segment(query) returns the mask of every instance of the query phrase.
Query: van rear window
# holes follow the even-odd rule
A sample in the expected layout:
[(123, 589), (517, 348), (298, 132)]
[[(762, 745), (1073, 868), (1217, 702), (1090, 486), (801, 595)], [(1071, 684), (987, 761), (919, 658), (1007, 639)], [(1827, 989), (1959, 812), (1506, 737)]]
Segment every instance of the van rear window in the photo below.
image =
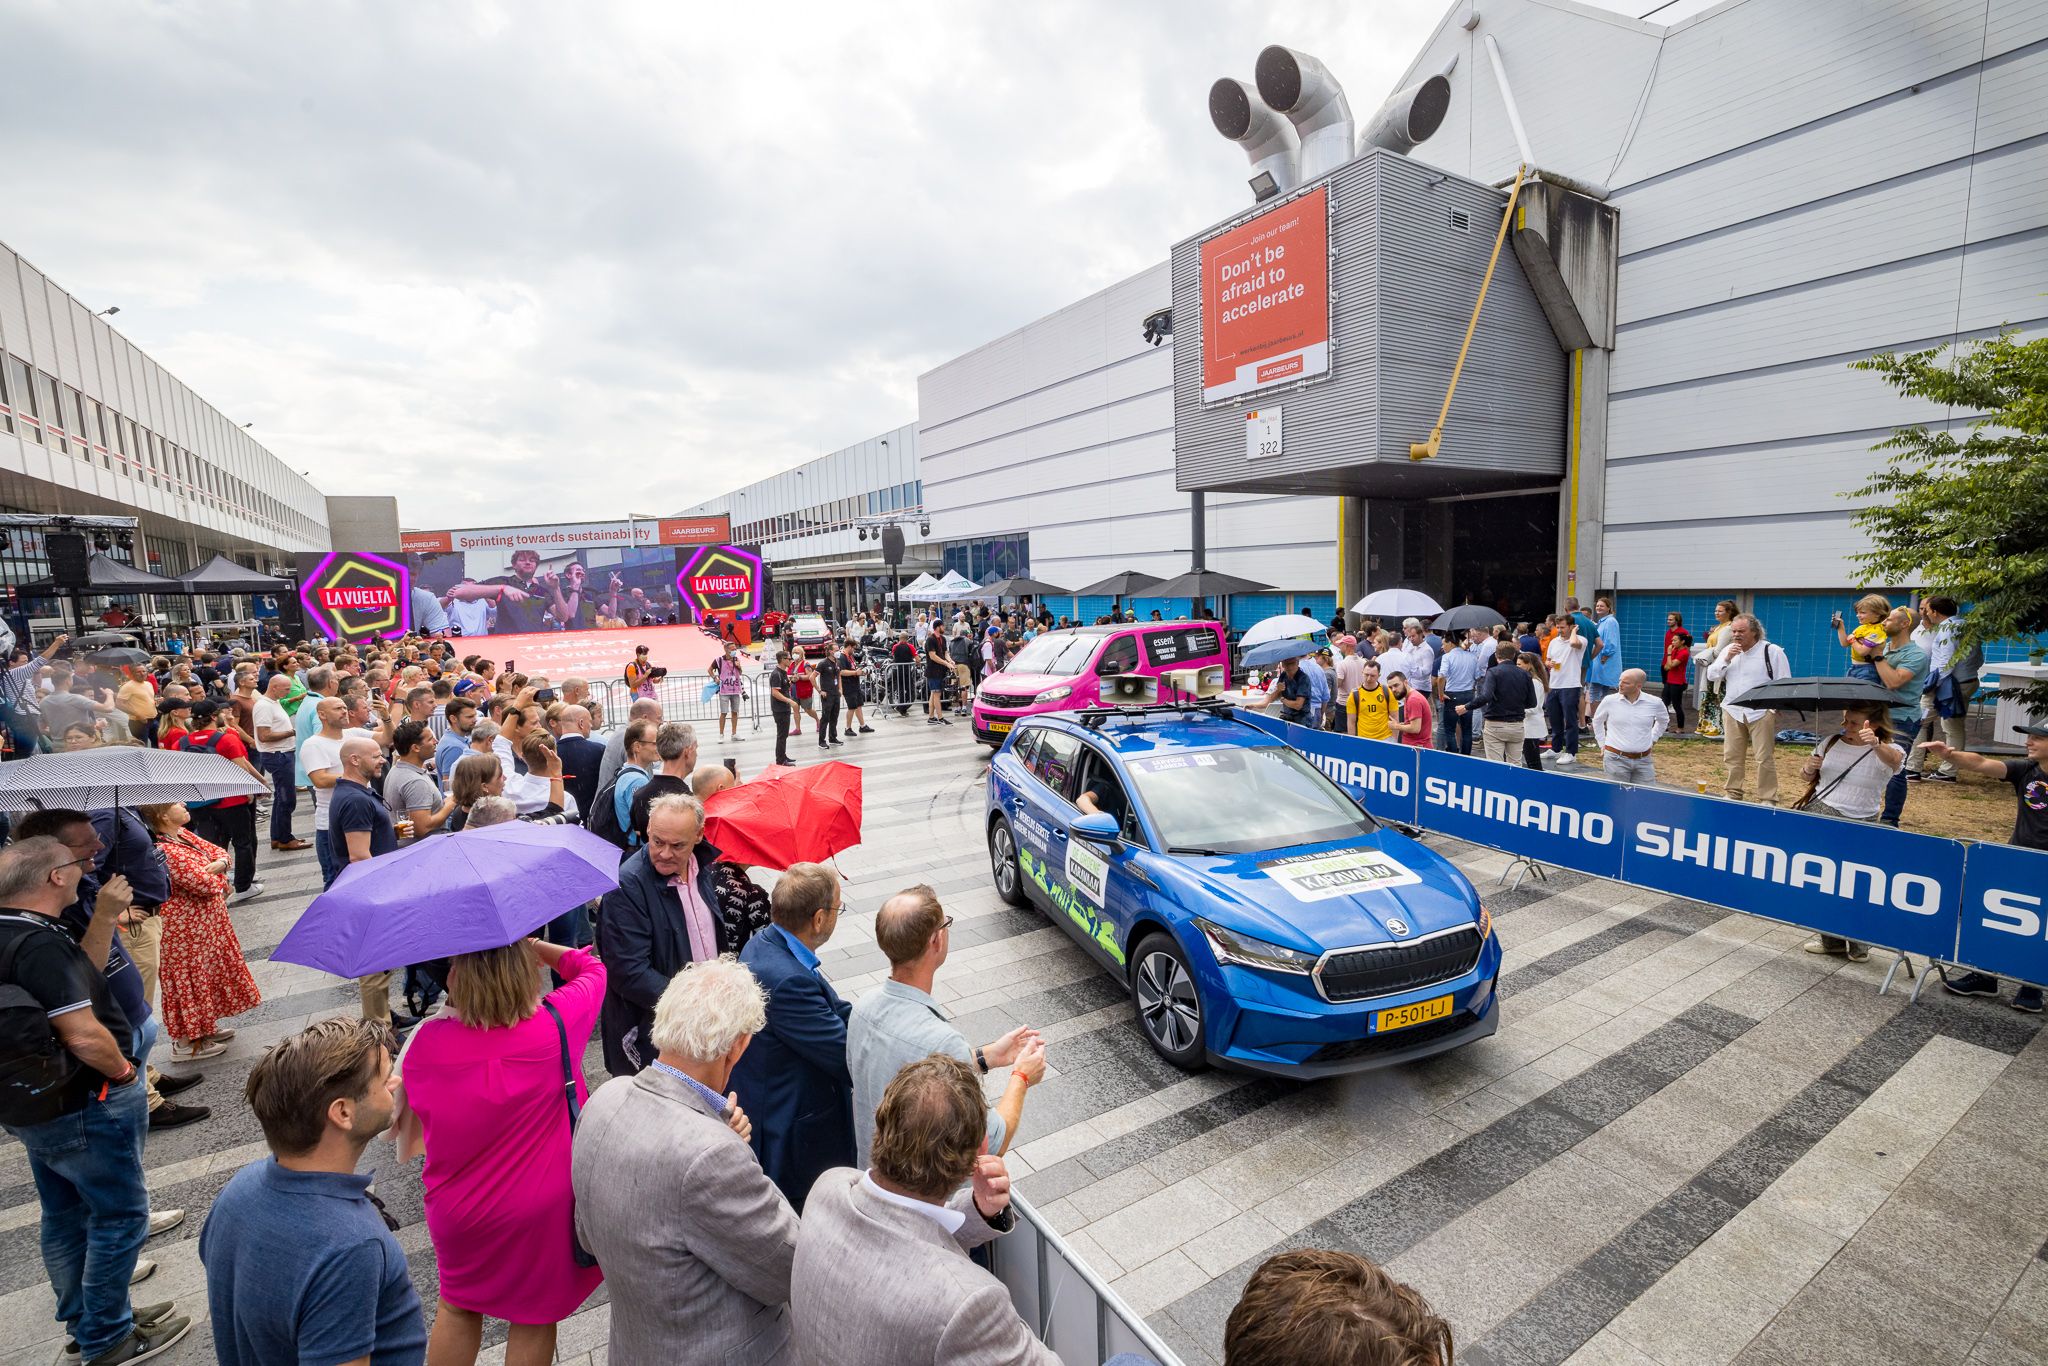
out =
[(1143, 638), (1148, 665), (1157, 668), (1178, 666), (1197, 660), (1221, 655), (1221, 649), (1217, 632), (1213, 627), (1183, 627), (1146, 633)]

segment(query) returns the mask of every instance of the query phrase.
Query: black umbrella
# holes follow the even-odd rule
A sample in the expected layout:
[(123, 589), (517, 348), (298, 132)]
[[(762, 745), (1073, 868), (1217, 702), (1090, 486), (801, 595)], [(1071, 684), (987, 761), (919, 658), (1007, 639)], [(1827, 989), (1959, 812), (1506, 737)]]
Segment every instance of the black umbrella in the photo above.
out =
[(1501, 614), (1491, 608), (1476, 604), (1464, 604), (1450, 609), (1433, 619), (1430, 624), (1430, 630), (1457, 630), (1478, 629), (1489, 630), (1493, 627), (1506, 624)]
[(1852, 704), (1876, 704), (1889, 708), (1897, 704), (1891, 692), (1869, 681), (1845, 677), (1802, 677), (1778, 679), (1748, 690), (1739, 697), (1727, 699), (1724, 704), (1763, 710), (1784, 710), (1798, 712), (1838, 710)]
[(1196, 569), (1146, 590), (1147, 597), (1202, 599), (1242, 594), (1274, 592), (1270, 586), (1215, 571)]
[(1094, 584), (1076, 591), (1075, 595), (1082, 597), (1109, 596), (1115, 598), (1142, 595), (1165, 580), (1137, 571), (1122, 571)]
[(75, 647), (82, 647), (90, 649), (106, 646), (131, 646), (137, 638), (135, 634), (130, 632), (109, 630), (92, 632), (72, 637), (69, 643)]
[(95, 650), (83, 656), (84, 662), (105, 667), (141, 667), (150, 664), (151, 656), (142, 650), (126, 647), (111, 647)]
[(1005, 579), (985, 586), (980, 590), (982, 594), (996, 598), (1030, 596), (1070, 596), (1070, 590), (1054, 586), (1026, 577), (1019, 576)]

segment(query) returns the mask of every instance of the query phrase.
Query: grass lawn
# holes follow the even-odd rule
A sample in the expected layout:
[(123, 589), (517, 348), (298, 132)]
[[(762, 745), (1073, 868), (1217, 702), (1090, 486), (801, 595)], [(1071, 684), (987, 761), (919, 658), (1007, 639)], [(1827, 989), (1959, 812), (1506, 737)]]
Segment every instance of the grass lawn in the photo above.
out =
[[(2009, 840), (2013, 829), (2015, 794), (2010, 785), (1968, 772), (1960, 772), (1957, 784), (1926, 782), (1910, 784), (1900, 827), (1905, 830), (1938, 837), (2001, 842)], [(1721, 795), (1726, 778), (1720, 739), (1666, 736), (1657, 743), (1654, 757), (1659, 781), (1691, 790), (1704, 781), (1709, 795)], [(1804, 793), (1805, 782), (1798, 773), (1811, 748), (1778, 745), (1775, 753), (1780, 803), (1790, 803)], [(1587, 735), (1582, 737), (1580, 756), (1583, 762), (1597, 767), (1598, 751)], [(1755, 757), (1751, 754), (1745, 789), (1754, 793)], [(1550, 769), (1562, 775), (1584, 772), (1579, 766)]]

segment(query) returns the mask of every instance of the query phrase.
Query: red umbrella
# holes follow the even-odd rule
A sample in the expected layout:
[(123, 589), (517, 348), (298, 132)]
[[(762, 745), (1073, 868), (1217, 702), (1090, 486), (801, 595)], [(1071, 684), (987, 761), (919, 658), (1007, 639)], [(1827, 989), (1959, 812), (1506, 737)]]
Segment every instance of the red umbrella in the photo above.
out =
[(862, 771), (854, 765), (831, 761), (798, 769), (769, 768), (757, 780), (726, 789), (708, 799), (705, 837), (728, 861), (782, 870), (797, 862), (822, 862), (838, 852), (861, 843)]

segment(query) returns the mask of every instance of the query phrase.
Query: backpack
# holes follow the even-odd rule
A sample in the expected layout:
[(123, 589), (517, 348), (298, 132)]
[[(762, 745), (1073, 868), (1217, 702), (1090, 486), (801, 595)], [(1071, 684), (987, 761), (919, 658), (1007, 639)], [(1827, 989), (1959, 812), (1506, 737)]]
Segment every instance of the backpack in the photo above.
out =
[[(209, 743), (195, 744), (196, 734), (188, 730), (182, 733), (175, 745), (178, 750), (189, 752), (196, 750), (203, 752), (217, 754), (219, 740), (223, 732), (218, 729), (208, 733)], [(220, 798), (194, 801), (190, 799), (184, 803), (189, 813), (217, 806)]]
[(51, 1027), (44, 1006), (27, 990), (12, 981), (15, 961), (29, 934), (44, 932), (38, 927), (17, 935), (0, 954), (0, 1123), (18, 1127), (44, 1123), (61, 1116), (63, 1090), (83, 1065), (67, 1050)]
[(629, 832), (620, 826), (616, 812), (616, 800), (617, 778), (612, 783), (605, 786), (594, 798), (592, 810), (584, 813), (584, 828), (613, 844), (624, 853), (632, 850)]

